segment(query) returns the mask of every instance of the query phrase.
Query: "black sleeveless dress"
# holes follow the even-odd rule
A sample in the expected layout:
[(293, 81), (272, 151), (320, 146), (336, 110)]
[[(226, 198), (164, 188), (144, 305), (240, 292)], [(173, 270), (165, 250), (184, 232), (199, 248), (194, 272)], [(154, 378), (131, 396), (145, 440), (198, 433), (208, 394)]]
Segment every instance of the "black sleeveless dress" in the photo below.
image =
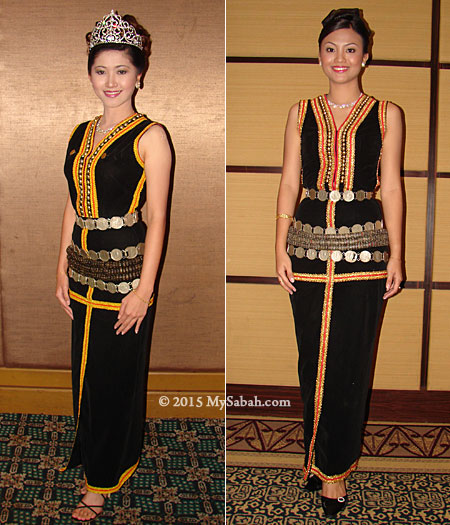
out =
[(373, 196), (379, 184), (379, 165), (386, 126), (387, 102), (362, 94), (342, 125), (337, 130), (326, 96), (300, 101), (298, 125), (301, 138), (301, 178), (306, 197), (300, 202), (288, 234), (288, 252), (291, 258), (297, 291), (291, 297), (299, 354), (298, 369), (301, 393), (304, 403), (305, 479), (312, 473), (327, 482), (342, 480), (356, 467), (359, 456), (375, 339), (381, 313), (387, 273), (388, 235), (383, 226), (382, 209)]
[(125, 335), (116, 335), (114, 328), (122, 299), (138, 285), (145, 246), (146, 227), (140, 217), (140, 210), (146, 199), (146, 182), (143, 162), (138, 153), (138, 140), (154, 123), (144, 115), (136, 113), (120, 123), (94, 148), (93, 143), (96, 125), (100, 117), (77, 126), (72, 133), (67, 150), (65, 169), (71, 201), (77, 215), (72, 237), (72, 245), (67, 248), (70, 304), (74, 317), (72, 324), (72, 374), (74, 413), (76, 424), (76, 434), (70, 458), (63, 470), (83, 464), (88, 489), (93, 492), (106, 493), (117, 491), (137, 468), (141, 451), (144, 425), (148, 359), (151, 333), (154, 315), (153, 298), (137, 335), (132, 327)]

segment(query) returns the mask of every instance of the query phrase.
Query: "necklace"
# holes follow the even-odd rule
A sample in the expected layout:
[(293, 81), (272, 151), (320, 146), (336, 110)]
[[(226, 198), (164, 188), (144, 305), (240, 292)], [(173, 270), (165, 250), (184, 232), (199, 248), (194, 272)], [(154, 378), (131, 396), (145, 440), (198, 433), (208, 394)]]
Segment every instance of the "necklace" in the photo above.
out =
[(328, 97), (326, 94), (325, 96), (330, 106), (334, 109), (343, 109), (353, 107), (359, 99), (362, 93), (360, 91), (360, 93), (357, 98), (353, 101), (349, 103), (343, 104), (338, 104), (334, 103), (328, 99)]
[(99, 120), (96, 125), (96, 131), (100, 132), (98, 133), (106, 134), (113, 130), (115, 126), (115, 125), (105, 130), (101, 129), (99, 125), (99, 121), (100, 122)]

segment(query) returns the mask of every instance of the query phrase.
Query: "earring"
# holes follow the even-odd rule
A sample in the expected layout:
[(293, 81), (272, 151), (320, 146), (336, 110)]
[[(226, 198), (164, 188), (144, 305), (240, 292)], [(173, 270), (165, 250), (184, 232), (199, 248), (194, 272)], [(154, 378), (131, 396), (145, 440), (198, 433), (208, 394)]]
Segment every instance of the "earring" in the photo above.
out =
[(362, 62), (362, 67), (365, 67), (366, 63), (365, 65), (365, 62)]
[(136, 89), (140, 89), (140, 81), (137, 81), (135, 85)]

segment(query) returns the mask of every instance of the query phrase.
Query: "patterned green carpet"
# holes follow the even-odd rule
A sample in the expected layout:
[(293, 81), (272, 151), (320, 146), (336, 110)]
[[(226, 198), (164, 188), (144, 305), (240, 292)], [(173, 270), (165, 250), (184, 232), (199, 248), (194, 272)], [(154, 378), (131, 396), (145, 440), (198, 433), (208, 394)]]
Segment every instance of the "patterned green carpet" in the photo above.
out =
[(327, 520), (324, 516), (320, 502), (320, 494), (308, 492), (302, 489), (301, 469), (234, 466), (227, 468), (227, 525), (314, 525), (328, 522), (338, 525), (417, 525), (450, 524), (450, 474), (364, 472), (360, 471), (353, 473), (347, 481), (349, 499), (347, 507), (334, 519)]
[[(163, 524), (194, 524), (217, 525), (224, 523), (224, 439), (223, 419), (148, 419), (146, 427), (145, 443), (140, 463), (136, 473), (124, 485), (120, 491), (112, 495), (96, 523), (126, 525), (146, 523)], [(74, 434), (72, 417), (17, 414), (0, 414), (0, 523), (9, 525), (54, 524), (62, 525), (72, 523), (71, 512), (80, 499), (79, 492), (82, 482), (82, 473), (80, 468), (60, 473), (57, 469), (70, 451)]]

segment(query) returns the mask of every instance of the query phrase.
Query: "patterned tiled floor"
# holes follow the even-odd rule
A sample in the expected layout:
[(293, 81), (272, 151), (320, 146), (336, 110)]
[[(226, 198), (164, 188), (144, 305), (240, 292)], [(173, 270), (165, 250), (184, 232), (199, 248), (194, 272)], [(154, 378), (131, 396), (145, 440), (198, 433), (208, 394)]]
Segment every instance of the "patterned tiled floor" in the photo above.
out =
[[(223, 420), (213, 419), (149, 419), (146, 426), (146, 436), (140, 464), (135, 474), (108, 502), (103, 513), (95, 523), (125, 525), (146, 523), (219, 525), (224, 523), (224, 449)], [(62, 525), (72, 523), (71, 512), (78, 502), (82, 473), (80, 468), (61, 473), (57, 470), (70, 450), (74, 434), (73, 419), (69, 417), (17, 414), (0, 414), (0, 523), (9, 525), (54, 524)]]

